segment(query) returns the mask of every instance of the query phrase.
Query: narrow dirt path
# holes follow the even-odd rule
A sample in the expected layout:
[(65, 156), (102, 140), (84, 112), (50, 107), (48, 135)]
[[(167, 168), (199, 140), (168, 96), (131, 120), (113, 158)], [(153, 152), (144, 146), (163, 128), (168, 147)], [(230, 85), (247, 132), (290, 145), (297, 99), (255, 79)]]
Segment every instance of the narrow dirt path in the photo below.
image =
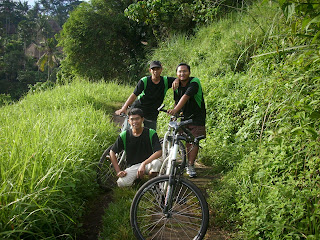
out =
[[(207, 190), (210, 185), (211, 181), (220, 177), (219, 175), (214, 175), (210, 173), (211, 168), (200, 163), (196, 162), (195, 161), (195, 166), (197, 174), (197, 178), (190, 178), (190, 180), (196, 184), (201, 190), (205, 197), (208, 198), (208, 194)], [(231, 238), (228, 233), (222, 230), (215, 226), (213, 213), (209, 207), (210, 214), (209, 225), (209, 227), (205, 236), (204, 240), (226, 240), (231, 239)]]
[[(100, 231), (102, 231), (102, 219), (106, 209), (108, 205), (112, 200), (111, 192), (101, 192), (96, 198), (88, 202), (87, 206), (88, 210), (83, 219), (83, 224), (81, 228), (82, 234), (75, 239), (79, 240), (98, 240)], [(196, 162), (195, 167), (198, 175), (196, 178), (190, 179), (192, 181), (200, 188), (205, 196), (208, 197), (207, 189), (209, 185), (212, 180), (219, 177), (218, 175), (212, 175), (210, 172), (210, 167), (200, 164)], [(228, 233), (221, 230), (214, 225), (214, 217), (212, 211), (210, 211), (210, 218), (209, 227), (206, 234), (204, 240), (226, 240), (231, 239)], [(123, 121), (123, 117), (113, 116), (113, 121), (120, 126)]]
[(112, 201), (112, 197), (110, 193), (111, 192), (101, 192), (96, 198), (92, 200), (87, 203), (87, 207), (88, 211), (86, 213), (83, 218), (83, 224), (81, 228), (82, 232), (78, 237), (75, 238), (78, 240), (97, 240), (102, 229), (102, 224), (103, 224), (102, 220), (105, 210), (108, 206), (108, 204)]

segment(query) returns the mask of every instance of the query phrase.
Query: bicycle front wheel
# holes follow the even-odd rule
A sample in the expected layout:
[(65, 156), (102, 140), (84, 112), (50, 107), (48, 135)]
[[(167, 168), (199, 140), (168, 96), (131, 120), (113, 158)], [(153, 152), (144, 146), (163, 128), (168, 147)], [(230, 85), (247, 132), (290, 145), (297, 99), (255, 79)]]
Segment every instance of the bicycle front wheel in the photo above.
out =
[(172, 203), (168, 213), (164, 213), (164, 204), (166, 196), (166, 187), (169, 183), (169, 176), (159, 176), (147, 182), (139, 189), (134, 198), (130, 210), (130, 220), (133, 231), (136, 237), (141, 240), (150, 239), (185, 240), (189, 239), (200, 240), (204, 237), (208, 226), (209, 216), (208, 206), (204, 197), (198, 187), (191, 182), (185, 179), (180, 179), (180, 181), (175, 183), (174, 190), (172, 197)]

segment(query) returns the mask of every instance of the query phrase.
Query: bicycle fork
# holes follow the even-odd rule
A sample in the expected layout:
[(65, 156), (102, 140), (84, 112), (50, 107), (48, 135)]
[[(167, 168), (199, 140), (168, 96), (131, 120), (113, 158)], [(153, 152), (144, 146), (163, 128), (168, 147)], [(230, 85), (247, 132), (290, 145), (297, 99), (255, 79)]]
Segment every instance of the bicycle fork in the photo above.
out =
[(166, 189), (165, 200), (164, 205), (163, 212), (167, 218), (171, 217), (171, 212), (173, 200), (173, 196), (175, 184), (175, 167), (177, 156), (178, 150), (179, 144), (178, 146), (178, 141), (175, 141), (175, 143), (171, 148), (168, 163), (168, 167), (165, 174), (169, 176), (169, 180), (168, 183), (165, 184), (165, 191)]

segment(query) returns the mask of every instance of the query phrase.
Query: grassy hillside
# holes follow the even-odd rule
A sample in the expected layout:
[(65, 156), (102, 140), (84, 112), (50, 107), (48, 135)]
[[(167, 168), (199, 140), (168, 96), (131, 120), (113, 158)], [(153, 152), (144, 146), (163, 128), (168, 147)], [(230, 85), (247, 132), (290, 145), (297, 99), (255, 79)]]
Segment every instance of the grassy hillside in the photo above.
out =
[[(246, 11), (235, 13), (226, 18), (200, 29), (195, 37), (176, 36), (161, 45), (151, 58), (161, 60), (165, 65), (167, 75), (175, 75), (175, 66), (183, 61), (191, 65), (192, 76), (199, 77), (203, 85), (208, 112), (207, 117), (208, 138), (203, 145), (202, 160), (224, 174), (222, 180), (217, 182), (209, 200), (212, 207), (216, 209), (216, 221), (222, 226), (236, 226), (242, 233), (244, 239), (319, 239), (320, 233), (319, 146), (320, 89), (319, 80), (319, 45), (308, 46), (312, 42), (299, 33), (302, 26), (298, 23), (286, 21), (278, 5), (264, 0), (262, 4), (255, 4)], [(313, 38), (313, 44), (319, 44), (319, 40)]]
[[(319, 151), (320, 95), (319, 42), (316, 38), (309, 48), (310, 41), (296, 30), (302, 26), (286, 20), (276, 4), (268, 1), (254, 5), (247, 10), (231, 14), (227, 17), (200, 29), (194, 37), (176, 36), (161, 44), (149, 59), (160, 59), (164, 64), (166, 75), (175, 76), (175, 66), (183, 60), (191, 65), (192, 75), (199, 77), (203, 85), (207, 109), (207, 139), (202, 143), (201, 160), (222, 174), (222, 178), (213, 185), (208, 202), (215, 211), (215, 222), (223, 227), (233, 227), (240, 233), (238, 239), (319, 239), (320, 229)], [(0, 174), (1, 179), (0, 200), (0, 238), (59, 238), (68, 239), (73, 237), (86, 200), (96, 194), (95, 169), (96, 160), (104, 148), (114, 141), (117, 133), (110, 121), (110, 114), (132, 92), (133, 88), (114, 84), (75, 82), (72, 84), (30, 94), (15, 105), (0, 107)], [(105, 219), (107, 227), (115, 216), (128, 214), (129, 201), (115, 201)], [(121, 232), (116, 229), (105, 228), (104, 236), (114, 236), (113, 239), (121, 239), (131, 234), (126, 231)], [(168, 119), (164, 114), (160, 114), (159, 135), (164, 132)], [(168, 106), (172, 105), (172, 91), (165, 100)], [(125, 199), (123, 193), (118, 192), (119, 197)]]
[(98, 188), (95, 182), (95, 166), (103, 150), (112, 142), (118, 134), (115, 127), (110, 122), (110, 113), (122, 102), (132, 89), (114, 84), (78, 82), (72, 84), (53, 88), (55, 89), (30, 94), (16, 104), (0, 108), (0, 177), (1, 181), (0, 196), (0, 239), (55, 239), (59, 236), (65, 239), (73, 239), (75, 230), (78, 226), (79, 217), (83, 214), (84, 201), (98, 193)]

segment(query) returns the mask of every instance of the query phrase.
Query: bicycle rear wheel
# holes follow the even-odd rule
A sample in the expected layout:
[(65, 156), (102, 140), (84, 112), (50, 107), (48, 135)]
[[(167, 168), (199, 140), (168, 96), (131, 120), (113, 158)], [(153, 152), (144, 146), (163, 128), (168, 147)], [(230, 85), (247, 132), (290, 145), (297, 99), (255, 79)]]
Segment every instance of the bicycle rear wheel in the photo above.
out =
[[(112, 147), (112, 145), (105, 150), (100, 159), (97, 170), (97, 182), (102, 189), (106, 190), (110, 190), (116, 186), (116, 181), (118, 178), (112, 164), (110, 157), (110, 151)], [(125, 169), (126, 166), (125, 161), (123, 154), (125, 154), (123, 150), (118, 154), (116, 154), (118, 161), (121, 160), (120, 164), (119, 162), (120, 169)]]
[(147, 239), (186, 240), (190, 239), (197, 240), (203, 239), (207, 230), (209, 218), (209, 214), (207, 202), (198, 187), (191, 182), (183, 178), (178, 182), (175, 183), (172, 199), (172, 206), (166, 215), (163, 211), (164, 207), (164, 202), (166, 195), (166, 187), (169, 183), (169, 176), (161, 176), (150, 180), (139, 189), (134, 198), (130, 210), (130, 220), (133, 231), (137, 239), (143, 240)]

